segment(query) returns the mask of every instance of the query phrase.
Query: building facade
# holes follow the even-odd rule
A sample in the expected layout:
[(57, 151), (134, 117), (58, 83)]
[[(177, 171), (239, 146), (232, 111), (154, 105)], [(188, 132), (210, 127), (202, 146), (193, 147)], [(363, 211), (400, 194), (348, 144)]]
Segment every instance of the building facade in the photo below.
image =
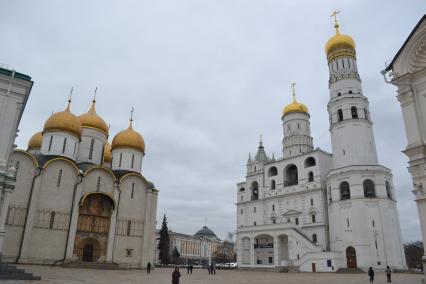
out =
[[(426, 142), (426, 41), (426, 16), (425, 14), (410, 34), (390, 64), (383, 73), (387, 82), (391, 83), (397, 87), (397, 98), (401, 106), (407, 137), (407, 146), (403, 152), (409, 157), (409, 165), (408, 169), (413, 179), (413, 192), (417, 206), (420, 220), (423, 243), (426, 241)], [(424, 267), (426, 265), (426, 258), (424, 255), (423, 260)]]
[(10, 200), (10, 196), (15, 187), (15, 169), (10, 162), (10, 157), (14, 147), (14, 142), (18, 132), (17, 128), (19, 124), (21, 117), (30, 94), (33, 83), (30, 76), (17, 72), (11, 68), (4, 66), (0, 66), (0, 262), (3, 254), (3, 248), (6, 231), (5, 224)]
[(239, 267), (281, 268), (302, 271), (336, 271), (340, 269), (366, 269), (371, 266), (377, 269), (383, 269), (388, 265), (393, 268), (405, 268), (405, 260), (391, 170), (379, 164), (376, 150), (368, 99), (363, 92), (356, 59), (355, 41), (349, 36), (341, 34), (336, 20), (336, 34), (328, 40), (325, 49), (329, 71), (329, 85), (330, 97), (327, 108), (329, 114), (332, 154), (314, 147), (310, 129), (310, 115), (307, 107), (296, 99), (293, 85), (293, 102), (285, 107), (282, 114), (283, 136), (283, 159), (268, 158), (261, 140), (255, 157), (248, 156), (246, 180), (237, 184), (237, 259)]
[[(205, 265), (212, 262), (212, 260), (218, 252), (222, 252), (223, 243), (216, 235), (213, 231), (206, 226), (202, 226), (204, 227), (198, 231), (193, 235), (191, 235), (169, 231), (170, 245), (170, 250), (171, 262), (175, 264), (183, 263), (185, 264), (189, 263), (195, 265)], [(157, 243), (155, 256), (156, 254), (155, 264), (160, 264), (158, 242), (160, 237), (158, 229), (156, 232)], [(179, 253), (179, 257), (174, 256), (175, 249)]]
[(42, 131), (37, 133), (30, 139), (27, 150), (15, 150), (10, 161), (16, 170), (16, 185), (10, 200), (6, 221), (6, 235), (3, 253), (3, 259), (8, 262), (40, 264), (54, 264), (72, 262), (116, 263), (124, 267), (141, 268), (153, 260), (153, 247), (155, 243), (155, 226), (158, 191), (153, 184), (142, 175), (142, 161), (145, 154), (145, 143), (141, 135), (133, 129), (131, 117), (128, 128), (115, 135), (110, 146), (108, 142), (109, 128), (105, 121), (96, 113), (94, 99), (88, 112), (79, 116), (74, 115), (71, 111), (69, 99), (68, 105), (64, 111), (53, 113), (45, 123)]

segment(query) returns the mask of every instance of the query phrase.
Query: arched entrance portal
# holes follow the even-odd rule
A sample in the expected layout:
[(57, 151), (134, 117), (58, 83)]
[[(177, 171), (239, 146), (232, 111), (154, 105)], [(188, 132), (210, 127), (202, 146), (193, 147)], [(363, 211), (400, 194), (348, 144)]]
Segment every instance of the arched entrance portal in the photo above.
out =
[(256, 237), (255, 238), (254, 250), (255, 256), (255, 264), (260, 265), (274, 265), (274, 244), (273, 237), (269, 235), (263, 234)]
[(356, 253), (355, 249), (351, 246), (349, 247), (347, 247), (346, 252), (347, 264), (347, 268), (357, 268), (357, 264)]
[(84, 195), (80, 203), (79, 213), (76, 236), (74, 246), (74, 254), (79, 261), (90, 262), (105, 261), (108, 242), (108, 238), (110, 226), (110, 219), (115, 206), (112, 198), (105, 194), (99, 193), (93, 193)]

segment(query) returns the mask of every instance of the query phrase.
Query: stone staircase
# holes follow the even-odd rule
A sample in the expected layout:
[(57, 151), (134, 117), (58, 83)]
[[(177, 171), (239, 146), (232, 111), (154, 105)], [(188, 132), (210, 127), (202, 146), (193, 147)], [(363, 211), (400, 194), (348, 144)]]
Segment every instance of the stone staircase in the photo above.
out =
[(108, 270), (121, 270), (126, 269), (121, 267), (118, 264), (114, 263), (91, 262), (66, 262), (58, 266), (60, 266), (66, 268), (72, 268), (89, 269)]
[(3, 280), (41, 280), (41, 276), (35, 276), (31, 273), (30, 272), (26, 272), (22, 269), (16, 268), (16, 266), (11, 265), (3, 263), (0, 263), (0, 279)]

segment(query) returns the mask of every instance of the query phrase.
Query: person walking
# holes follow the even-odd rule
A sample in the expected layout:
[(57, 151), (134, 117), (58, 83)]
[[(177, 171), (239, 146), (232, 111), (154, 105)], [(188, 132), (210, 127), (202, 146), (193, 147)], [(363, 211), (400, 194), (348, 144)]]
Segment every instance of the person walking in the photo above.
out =
[(147, 273), (149, 274), (151, 270), (151, 264), (152, 263), (148, 262), (147, 267)]
[(385, 271), (387, 278), (387, 283), (391, 283), (392, 282), (391, 279), (391, 274), (392, 272), (389, 266), (388, 265)]
[(210, 271), (211, 269), (211, 274), (216, 274), (215, 271), (215, 265), (213, 261), (211, 264)]
[(190, 274), (190, 266), (191, 265), (187, 264), (187, 274)]
[(191, 263), (189, 266), (190, 272), (191, 275), (193, 270), (193, 266)]
[(372, 283), (374, 282), (374, 271), (371, 266), (370, 268), (369, 266), (368, 272), (369, 278), (369, 282)]
[(179, 282), (181, 275), (179, 271), (179, 268), (177, 267), (175, 267), (175, 269), (173, 273), (172, 274), (172, 284), (179, 284)]

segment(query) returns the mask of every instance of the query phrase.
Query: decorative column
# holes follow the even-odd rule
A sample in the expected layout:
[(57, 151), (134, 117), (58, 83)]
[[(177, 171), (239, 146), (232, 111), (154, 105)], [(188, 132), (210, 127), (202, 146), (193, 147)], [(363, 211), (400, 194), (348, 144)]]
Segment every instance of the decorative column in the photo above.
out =
[(273, 239), (274, 243), (273, 245), (274, 253), (274, 262), (276, 267), (279, 266), (281, 266), (281, 261), (280, 252), (281, 248), (280, 243), (280, 238), (279, 236), (275, 236)]
[(254, 248), (255, 240), (253, 236), (251, 239), (250, 237), (250, 266), (254, 267), (257, 263), (255, 260), (256, 257)]

